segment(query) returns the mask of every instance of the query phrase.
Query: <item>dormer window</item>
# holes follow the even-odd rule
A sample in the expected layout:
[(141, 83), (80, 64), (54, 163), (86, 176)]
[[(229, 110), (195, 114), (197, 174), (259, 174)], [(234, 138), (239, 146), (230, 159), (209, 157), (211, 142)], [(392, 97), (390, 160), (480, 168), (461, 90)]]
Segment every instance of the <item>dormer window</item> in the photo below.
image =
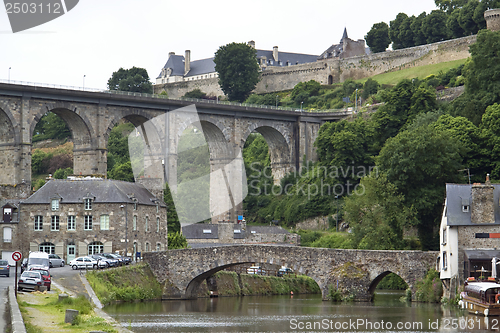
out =
[(92, 199), (90, 198), (85, 198), (84, 201), (84, 209), (87, 210), (92, 210)]
[(59, 209), (59, 200), (57, 199), (52, 199), (51, 202), (51, 210), (54, 211), (58, 211)]
[(467, 213), (470, 211), (470, 203), (468, 198), (462, 198), (462, 212)]

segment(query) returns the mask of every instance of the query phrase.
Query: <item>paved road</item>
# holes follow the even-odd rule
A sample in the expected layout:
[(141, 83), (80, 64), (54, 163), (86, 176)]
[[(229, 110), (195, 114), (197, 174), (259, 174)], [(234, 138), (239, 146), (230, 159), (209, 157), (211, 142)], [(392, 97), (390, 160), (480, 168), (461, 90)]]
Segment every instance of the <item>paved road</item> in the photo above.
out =
[(10, 277), (0, 276), (0, 332), (6, 332), (7, 327), (10, 323), (9, 313), (7, 310), (8, 302), (7, 287), (11, 286), (14, 287), (15, 277), (14, 279), (15, 268), (11, 266), (10, 271)]

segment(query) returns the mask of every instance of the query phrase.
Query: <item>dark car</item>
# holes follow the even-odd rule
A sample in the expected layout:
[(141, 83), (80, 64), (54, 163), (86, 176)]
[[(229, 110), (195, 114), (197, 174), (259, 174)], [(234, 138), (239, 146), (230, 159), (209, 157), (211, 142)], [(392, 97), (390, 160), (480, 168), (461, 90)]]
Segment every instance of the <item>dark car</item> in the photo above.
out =
[(0, 260), (0, 275), (6, 275), (4, 276), (9, 277), (10, 273), (10, 268), (9, 264), (7, 260)]
[[(101, 253), (97, 254), (90, 255), (90, 257), (91, 257), (98, 261), (98, 263), (105, 263), (105, 267), (103, 268), (114, 267), (118, 266), (118, 261), (114, 259), (110, 258), (108, 258)], [(100, 264), (97, 266), (102, 267), (104, 267)]]
[(35, 271), (40, 273), (42, 277), (43, 281), (43, 285), (47, 287), (47, 291), (50, 291), (51, 287), (51, 276), (49, 271), (44, 269), (34, 267), (29, 270), (30, 271)]

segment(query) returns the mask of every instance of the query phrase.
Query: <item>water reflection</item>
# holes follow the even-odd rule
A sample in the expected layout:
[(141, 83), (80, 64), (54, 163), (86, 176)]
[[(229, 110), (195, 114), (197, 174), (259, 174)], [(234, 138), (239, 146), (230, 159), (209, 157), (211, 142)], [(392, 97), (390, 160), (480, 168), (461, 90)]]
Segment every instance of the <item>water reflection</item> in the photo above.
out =
[[(436, 304), (406, 303), (399, 300), (404, 293), (378, 291), (373, 303), (342, 303), (338, 304), (322, 301), (320, 295), (266, 296), (226, 297), (179, 301), (150, 302), (127, 304), (118, 304), (106, 307), (105, 311), (134, 332), (251, 332), (261, 331), (290, 332), (305, 331), (309, 332), (326, 331), (402, 331), (409, 332), (438, 331), (454, 332), (468, 330), (486, 329), (484, 318), (471, 316), (457, 309), (445, 308)], [(480, 320), (483, 325), (469, 326), (465, 329), (451, 327), (451, 320), (460, 318), (464, 320)], [(445, 329), (446, 320), (450, 320), (450, 325)], [(488, 326), (491, 330), (493, 322)]]

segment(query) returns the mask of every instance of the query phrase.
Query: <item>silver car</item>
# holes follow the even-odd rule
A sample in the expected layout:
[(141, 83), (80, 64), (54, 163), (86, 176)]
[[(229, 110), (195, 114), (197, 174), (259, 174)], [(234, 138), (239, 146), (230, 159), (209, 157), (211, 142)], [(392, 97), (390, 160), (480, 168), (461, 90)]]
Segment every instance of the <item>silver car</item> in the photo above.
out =
[(6, 275), (4, 276), (9, 277), (10, 272), (10, 268), (9, 264), (7, 260), (0, 260), (0, 275)]
[(60, 258), (57, 254), (49, 254), (49, 263), (51, 268), (54, 267), (64, 267), (65, 264), (64, 259)]

